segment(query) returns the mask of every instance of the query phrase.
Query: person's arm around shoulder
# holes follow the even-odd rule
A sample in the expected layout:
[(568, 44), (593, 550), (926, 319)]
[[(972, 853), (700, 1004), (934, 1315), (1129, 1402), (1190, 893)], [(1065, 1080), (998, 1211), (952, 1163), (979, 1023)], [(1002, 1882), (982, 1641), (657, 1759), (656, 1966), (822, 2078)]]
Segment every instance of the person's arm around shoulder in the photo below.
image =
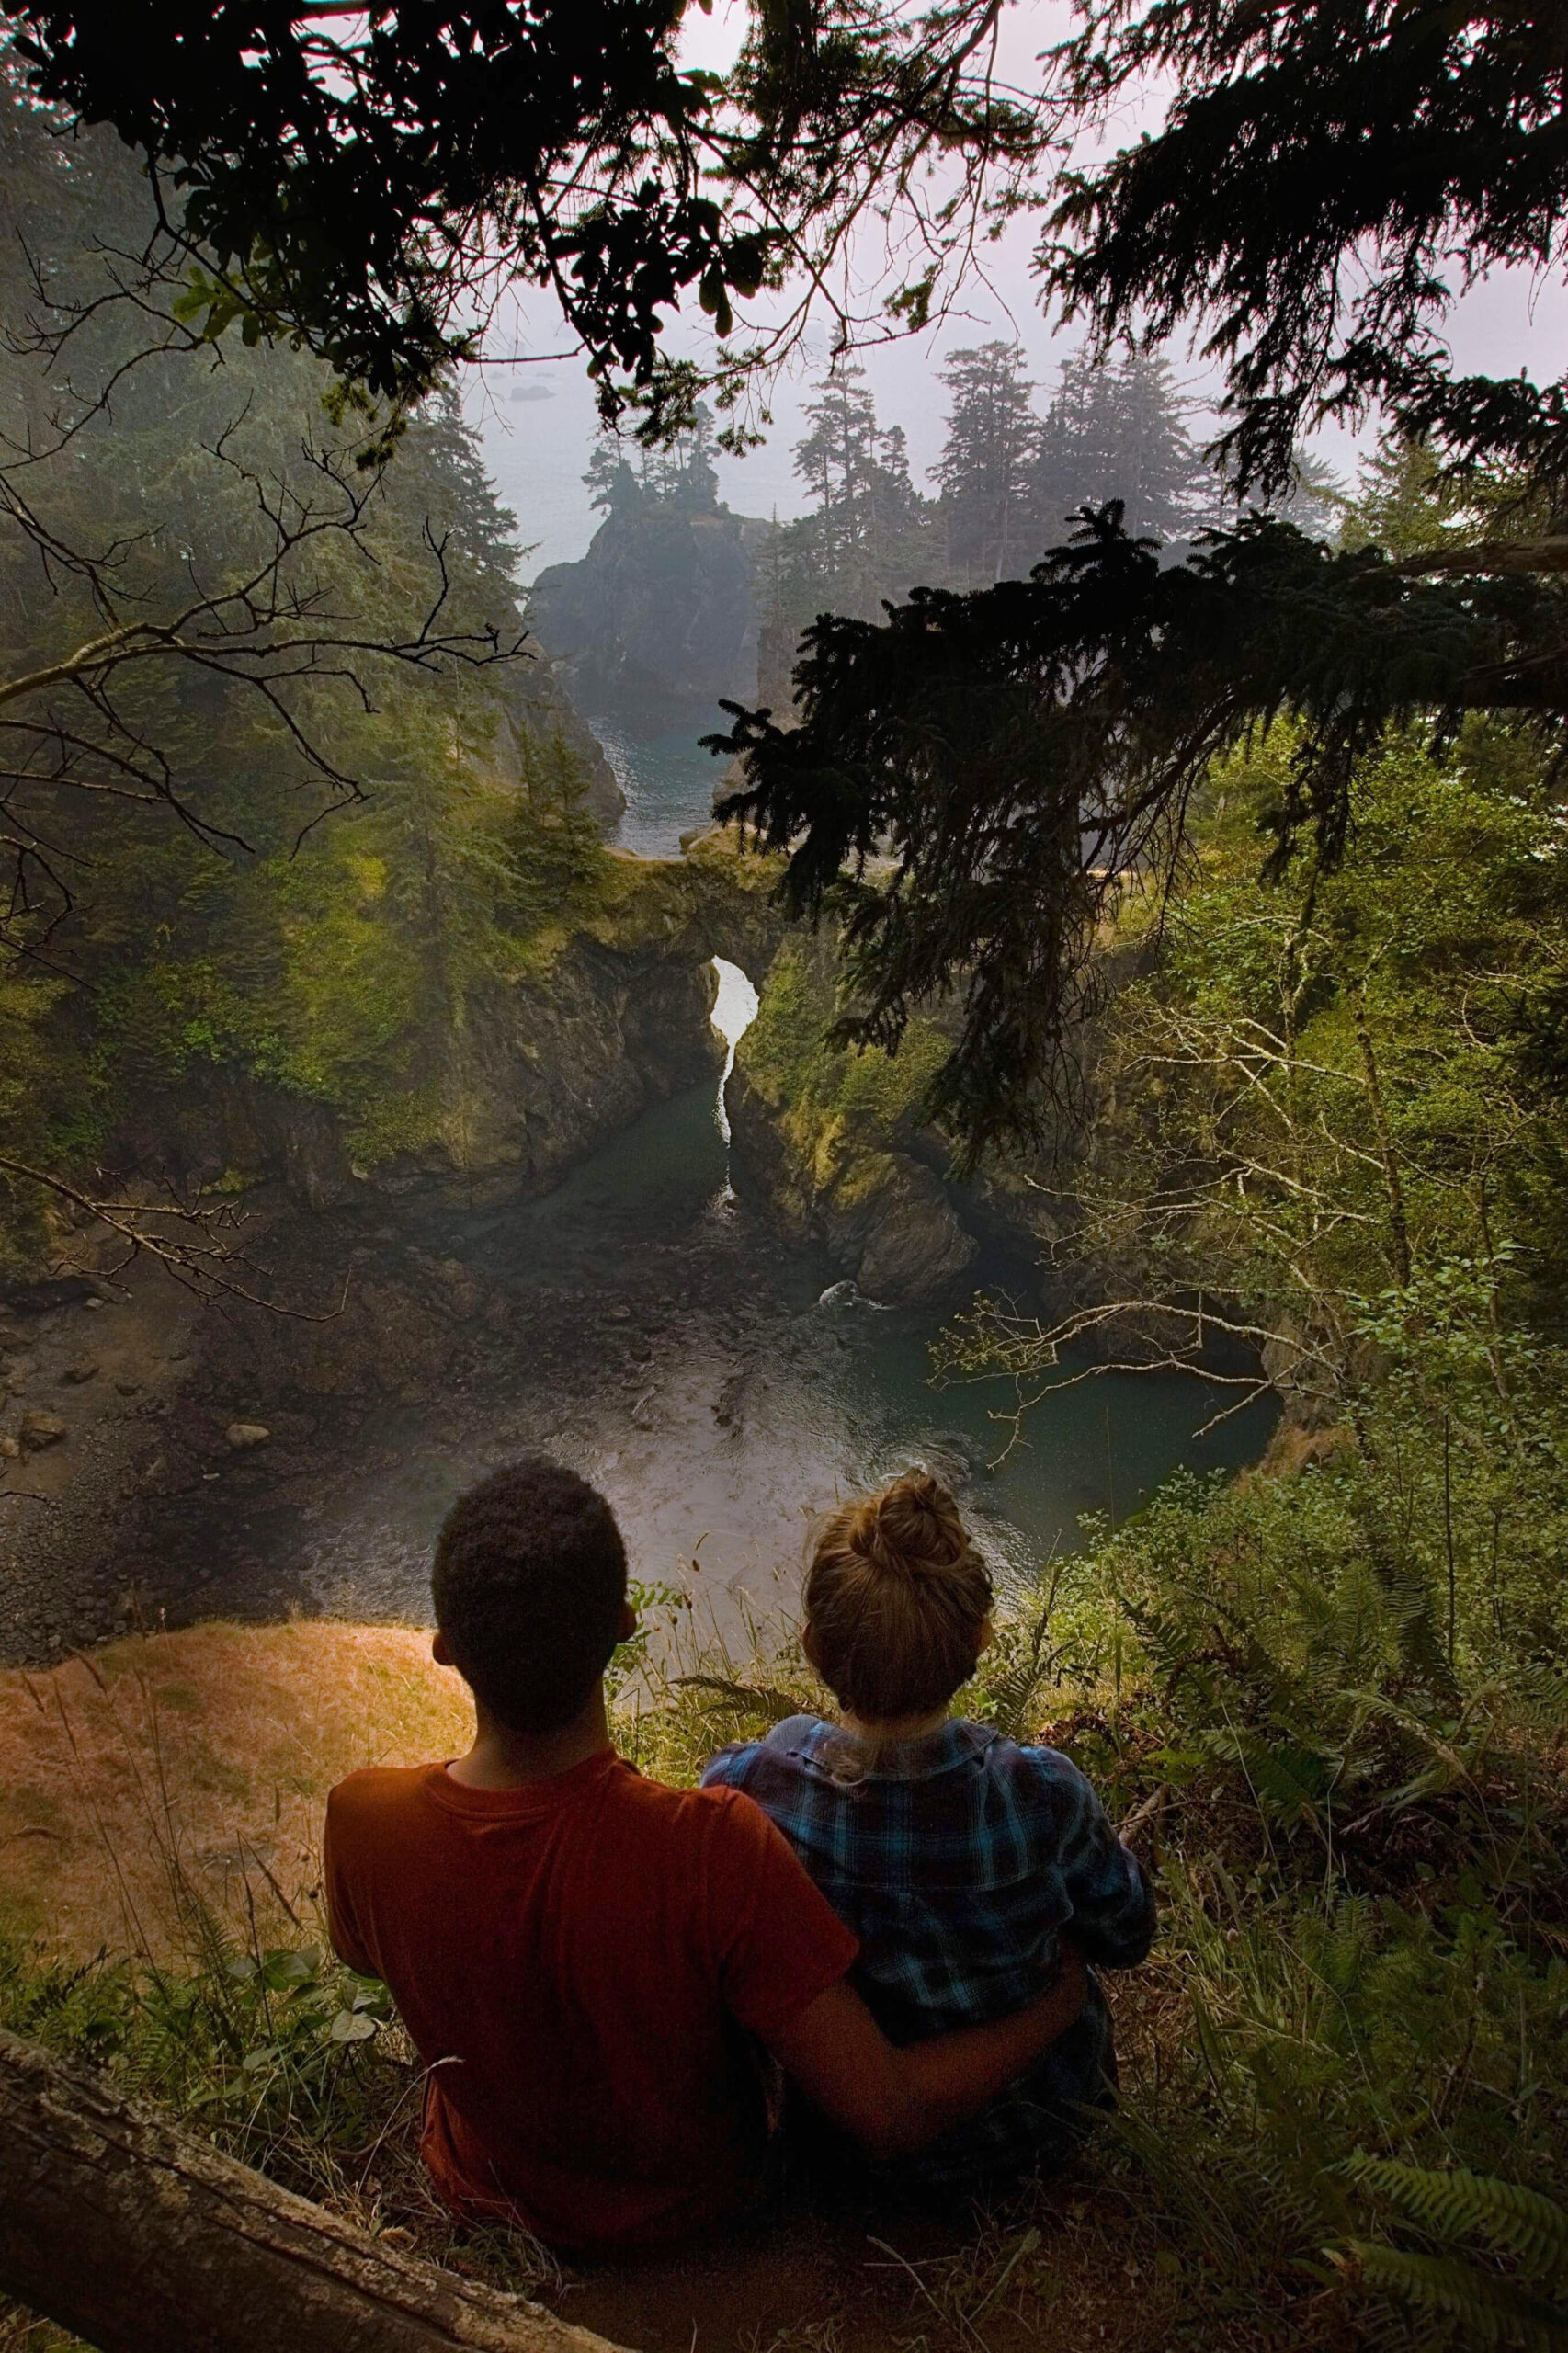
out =
[(1074, 1946), (1063, 1945), (1061, 1965), (1051, 1987), (1026, 2008), (1002, 2019), (949, 2032), (901, 2048), (887, 2040), (858, 1995), (843, 1980), (820, 1995), (788, 2029), (771, 2039), (771, 2049), (791, 2077), (828, 2116), (881, 2158), (914, 2154), (951, 2127), (970, 2119), (1036, 2063), (1051, 2043), (1076, 2020), (1084, 2006), (1088, 1984), (1085, 1964)]
[(858, 1947), (773, 1822), (744, 1793), (714, 1790), (708, 1895), (720, 1990), (736, 2021), (758, 2037), (825, 2112), (878, 2154), (909, 2154), (980, 2110), (1020, 2075), (1077, 2018), (1086, 1995), (1086, 1972), (1078, 1955), (1065, 1947), (1059, 1977), (1032, 2005), (1007, 2018), (899, 2048), (889, 2041), (857, 1993), (845, 1981)]

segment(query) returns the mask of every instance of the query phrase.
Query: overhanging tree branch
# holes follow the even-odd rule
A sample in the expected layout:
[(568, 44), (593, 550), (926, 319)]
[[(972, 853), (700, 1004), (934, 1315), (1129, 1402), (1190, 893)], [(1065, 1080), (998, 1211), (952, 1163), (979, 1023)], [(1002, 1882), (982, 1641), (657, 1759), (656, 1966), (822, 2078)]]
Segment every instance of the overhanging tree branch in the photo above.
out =
[(0, 815), (6, 819), (12, 884), (0, 914), (0, 952), (27, 958), (43, 950), (74, 903), (63, 855), (46, 847), (74, 794), (160, 804), (210, 847), (245, 854), (248, 841), (203, 810), (200, 779), (187, 775), (150, 738), (144, 687), (190, 672), (254, 701), (274, 720), (327, 807), (360, 799), (362, 788), (335, 749), (319, 704), (319, 689), (336, 690), (364, 710), (373, 709), (378, 678), (399, 667), (437, 676), (508, 665), (527, 656), (522, 632), (495, 624), (463, 626), (446, 620), (452, 587), (445, 539), (425, 522), (423, 601), (405, 600), (391, 627), (359, 616), (345, 594), (344, 573), (358, 564), (371, 577), (378, 563), (371, 539), (383, 483), (340, 455), (312, 446), (301, 450), (305, 487), (280, 473), (268, 476), (234, 452), (232, 428), (207, 450), (218, 481), (243, 494), (250, 547), (240, 565), (208, 582), (187, 563), (185, 596), (171, 601), (166, 582), (138, 577), (126, 540), (95, 551), (64, 540), (8, 470), (0, 467), (0, 522), (44, 569), (65, 568), (76, 591), (108, 625), (62, 654), (0, 679)]
[(138, 1258), (152, 1258), (182, 1286), (205, 1298), (222, 1297), (298, 1321), (315, 1323), (335, 1320), (347, 1306), (347, 1280), (335, 1305), (324, 1310), (301, 1309), (256, 1288), (268, 1277), (240, 1246), (244, 1215), (233, 1202), (179, 1199), (165, 1188), (165, 1198), (141, 1201), (96, 1199), (56, 1174), (0, 1153), (0, 1172), (64, 1203), (85, 1231), (102, 1230), (120, 1253), (106, 1264), (74, 1257), (67, 1244), (57, 1246), (53, 1269), (56, 1274), (89, 1274), (96, 1279), (115, 1281)]
[(992, 1142), (1047, 1139), (1081, 1108), (1080, 1033), (1103, 1002), (1105, 928), (1132, 897), (1164, 898), (1185, 854), (1189, 801), (1215, 758), (1282, 715), (1298, 722), (1298, 745), (1273, 822), (1279, 855), (1308, 835), (1330, 865), (1345, 849), (1353, 770), (1391, 725), (1415, 723), (1442, 737), (1471, 709), (1520, 714), (1555, 741), (1568, 709), (1568, 595), (1552, 573), (1506, 565), (1429, 580), (1370, 550), (1332, 551), (1266, 517), (1205, 535), (1188, 563), (1163, 565), (1153, 543), (1130, 538), (1117, 505), (1085, 514), (1079, 533), (1021, 580), (963, 595), (921, 588), (880, 624), (824, 616), (806, 636), (796, 676), (798, 726), (727, 704), (735, 723), (708, 745), (744, 761), (744, 783), (720, 809), (789, 858), (782, 891), (791, 911), (841, 921), (849, 995), (839, 1039), (895, 1050), (915, 1006), (948, 996), (961, 1009), (956, 1045), (926, 1105), (970, 1161)]

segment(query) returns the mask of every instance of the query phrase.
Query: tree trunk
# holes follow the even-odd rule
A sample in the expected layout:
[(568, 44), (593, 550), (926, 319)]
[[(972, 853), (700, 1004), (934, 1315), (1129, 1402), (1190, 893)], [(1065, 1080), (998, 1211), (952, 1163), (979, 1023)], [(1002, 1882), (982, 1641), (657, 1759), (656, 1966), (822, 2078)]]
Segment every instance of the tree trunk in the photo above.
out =
[(102, 2075), (0, 2032), (0, 2289), (107, 2353), (614, 2353), (602, 2339), (562, 2322), (540, 2305), (506, 2295), (392, 2249), (120, 2096)]

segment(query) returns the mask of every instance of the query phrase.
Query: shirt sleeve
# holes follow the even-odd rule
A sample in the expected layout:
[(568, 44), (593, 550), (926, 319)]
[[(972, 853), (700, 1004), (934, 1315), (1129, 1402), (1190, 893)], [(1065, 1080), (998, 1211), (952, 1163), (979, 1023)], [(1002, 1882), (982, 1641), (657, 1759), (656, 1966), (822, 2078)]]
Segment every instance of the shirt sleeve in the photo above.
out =
[(857, 1956), (859, 1944), (805, 1871), (790, 1846), (760, 1808), (743, 1793), (714, 1790), (720, 1810), (710, 1837), (707, 1892), (709, 1925), (723, 2001), (739, 2024), (766, 2042), (784, 2032), (819, 1996), (844, 1977)]
[(339, 1790), (329, 1792), (323, 1842), (323, 1883), (329, 1938), (335, 1952), (347, 1967), (363, 1976), (379, 1976), (381, 1972), (373, 1957), (368, 1951), (355, 1916), (345, 1864), (346, 1845)]
[(699, 1785), (703, 1788), (724, 1786), (744, 1788), (746, 1767), (759, 1745), (754, 1742), (732, 1743), (717, 1753), (703, 1768)]
[(1024, 1752), (1048, 1779), (1055, 1811), (1056, 1862), (1074, 1913), (1064, 1930), (1092, 1961), (1110, 1967), (1130, 1967), (1142, 1961), (1152, 1946), (1155, 1923), (1154, 1897), (1136, 1859), (1116, 1834), (1089, 1780), (1067, 1758), (1050, 1749)]

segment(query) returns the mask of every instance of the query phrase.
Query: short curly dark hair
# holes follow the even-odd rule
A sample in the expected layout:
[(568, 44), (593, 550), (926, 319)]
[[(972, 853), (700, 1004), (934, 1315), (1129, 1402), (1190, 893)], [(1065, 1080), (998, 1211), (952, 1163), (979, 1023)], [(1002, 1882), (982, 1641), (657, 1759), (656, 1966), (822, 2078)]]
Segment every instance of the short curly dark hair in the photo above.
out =
[(493, 1472), (453, 1505), (437, 1539), (431, 1577), (436, 1620), (456, 1666), (492, 1716), (513, 1731), (541, 1733), (561, 1728), (581, 1711), (615, 1647), (628, 1586), (624, 1543), (608, 1502), (575, 1472), (537, 1451)]

